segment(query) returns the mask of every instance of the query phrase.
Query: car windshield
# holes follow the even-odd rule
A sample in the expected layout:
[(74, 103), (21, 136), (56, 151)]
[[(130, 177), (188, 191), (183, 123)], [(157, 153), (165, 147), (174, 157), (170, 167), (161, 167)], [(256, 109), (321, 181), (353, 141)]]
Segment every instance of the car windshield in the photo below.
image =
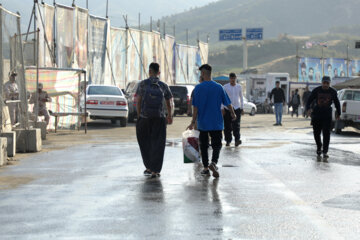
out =
[(111, 95), (122, 96), (122, 92), (117, 87), (105, 86), (90, 86), (89, 89), (88, 94), (91, 95)]
[(170, 86), (170, 89), (172, 93), (187, 94), (187, 89), (186, 87), (174, 86)]
[(347, 100), (360, 101), (360, 91), (346, 91), (343, 97), (343, 100)]

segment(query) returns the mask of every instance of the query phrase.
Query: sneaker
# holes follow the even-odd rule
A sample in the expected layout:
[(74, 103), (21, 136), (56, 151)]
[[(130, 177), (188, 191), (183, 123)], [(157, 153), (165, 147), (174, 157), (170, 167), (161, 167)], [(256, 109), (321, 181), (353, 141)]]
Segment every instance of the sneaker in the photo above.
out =
[(218, 178), (219, 178), (219, 175), (218, 168), (214, 162), (212, 162), (209, 167), (209, 168), (213, 173), (213, 177)]
[(280, 124), (276, 123), (274, 124), (272, 125), (274, 126), (278, 126)]
[(235, 147), (236, 147), (242, 144), (242, 142), (243, 141), (239, 140), (235, 142)]
[(324, 159), (328, 159), (329, 157), (330, 156), (326, 153), (323, 153), (323, 157)]
[(160, 178), (161, 174), (160, 176), (160, 173), (153, 173), (152, 175), (151, 173), (151, 178)]
[(282, 126), (282, 123), (280, 123), (279, 126)]
[(319, 152), (319, 150), (315, 153), (317, 153), (317, 156), (321, 156), (322, 151), (320, 150)]
[(210, 171), (207, 169), (205, 169), (201, 171), (201, 175), (206, 176), (210, 176)]
[(226, 145), (228, 148), (230, 146), (230, 142), (227, 142)]
[(144, 173), (145, 176), (149, 176), (153, 173), (151, 171), (147, 170), (145, 170)]

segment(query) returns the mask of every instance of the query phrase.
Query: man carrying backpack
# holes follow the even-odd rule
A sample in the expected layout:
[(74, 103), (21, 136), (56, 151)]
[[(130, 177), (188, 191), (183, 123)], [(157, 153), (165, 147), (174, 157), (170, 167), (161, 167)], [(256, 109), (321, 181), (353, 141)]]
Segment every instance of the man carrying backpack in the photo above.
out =
[[(138, 142), (145, 167), (144, 175), (149, 176), (153, 178), (160, 177), (160, 173), (162, 168), (166, 139), (166, 124), (172, 124), (171, 108), (170, 99), (172, 98), (172, 94), (167, 84), (160, 81), (158, 77), (160, 73), (159, 68), (159, 64), (155, 63), (151, 63), (149, 67), (149, 79), (144, 80), (140, 83), (136, 93), (137, 95), (137, 116), (136, 133)], [(164, 109), (164, 101), (169, 114), (168, 114), (167, 118)]]
[(296, 89), (294, 95), (292, 97), (291, 101), (291, 105), (293, 110), (291, 114), (292, 118), (295, 113), (298, 118), (298, 110), (300, 103), (300, 97), (298, 93), (298, 89)]

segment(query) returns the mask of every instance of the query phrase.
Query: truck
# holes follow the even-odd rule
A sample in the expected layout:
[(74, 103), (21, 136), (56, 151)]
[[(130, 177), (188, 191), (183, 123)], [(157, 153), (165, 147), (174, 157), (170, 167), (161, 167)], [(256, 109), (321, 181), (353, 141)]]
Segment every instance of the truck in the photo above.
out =
[(340, 134), (342, 130), (346, 127), (353, 127), (360, 130), (360, 89), (343, 89), (338, 91), (338, 97), (340, 102), (341, 112), (340, 120), (336, 120), (335, 116), (336, 112), (335, 108), (333, 105), (332, 127), (336, 134)]
[(243, 75), (240, 77), (246, 79), (246, 97), (248, 100), (257, 104), (264, 103), (266, 99), (268, 99), (272, 90), (275, 86), (276, 81), (280, 81), (280, 86), (284, 91), (287, 102), (289, 98), (289, 87), (290, 77), (289, 73), (268, 73), (266, 74), (253, 74)]

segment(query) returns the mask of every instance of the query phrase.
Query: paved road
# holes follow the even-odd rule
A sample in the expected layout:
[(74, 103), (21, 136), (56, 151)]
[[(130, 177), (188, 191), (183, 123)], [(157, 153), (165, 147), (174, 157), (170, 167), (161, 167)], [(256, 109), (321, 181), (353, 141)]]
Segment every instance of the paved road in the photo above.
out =
[[(244, 119), (243, 130), (244, 144), (240, 147), (223, 148), (220, 161), (220, 180), (199, 176), (201, 165), (182, 164), (182, 149), (178, 138), (170, 137), (167, 144), (164, 168), (160, 179), (151, 180), (142, 176), (143, 167), (137, 145), (130, 136), (126, 139), (126, 134), (133, 129), (115, 131), (97, 123), (104, 129), (86, 137), (82, 145), (53, 149), (60, 141), (49, 141), (43, 153), (22, 157), (20, 164), (0, 169), (0, 239), (275, 239), (360, 239), (360, 165), (359, 134), (348, 132), (341, 136), (333, 136), (329, 162), (324, 162), (313, 155), (315, 150), (308, 123), (303, 120), (286, 119), (283, 128), (271, 127), (271, 121), (262, 116)], [(189, 122), (189, 118), (178, 118), (176, 124), (169, 129), (169, 136), (177, 136), (174, 131), (180, 131)], [(119, 136), (123, 141), (115, 141)]]

